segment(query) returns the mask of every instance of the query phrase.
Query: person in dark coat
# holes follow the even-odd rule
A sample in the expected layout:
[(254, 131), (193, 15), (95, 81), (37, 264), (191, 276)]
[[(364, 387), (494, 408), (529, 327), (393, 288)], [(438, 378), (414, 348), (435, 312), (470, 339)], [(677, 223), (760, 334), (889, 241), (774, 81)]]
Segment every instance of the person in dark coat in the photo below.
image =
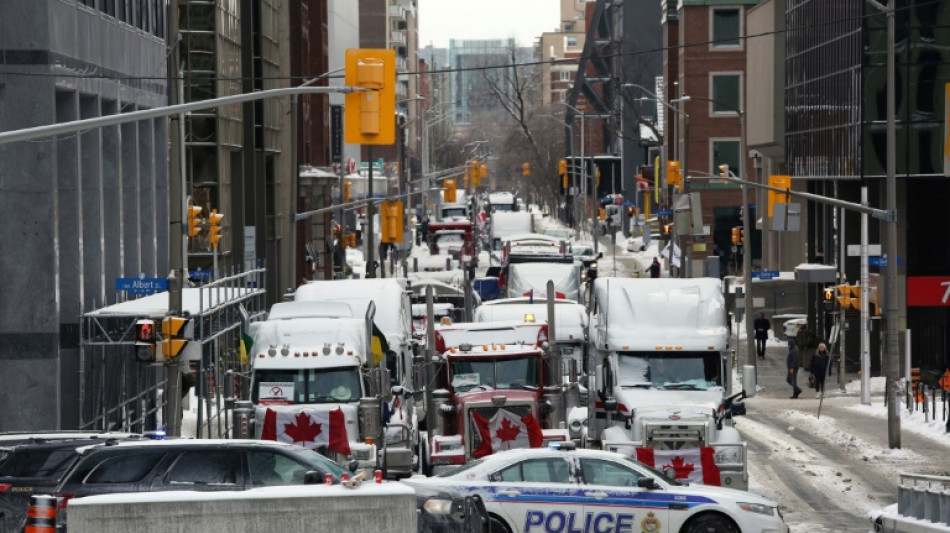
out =
[(797, 376), (801, 362), (800, 357), (794, 337), (788, 340), (788, 349), (786, 361), (787, 371), (788, 371), (786, 380), (788, 384), (793, 387), (792, 399), (798, 398), (802, 391), (797, 384)]
[(820, 343), (816, 353), (812, 360), (811, 371), (815, 379), (816, 397), (821, 397), (824, 387), (825, 379), (828, 373), (829, 368), (829, 355), (825, 343)]
[(764, 359), (766, 343), (768, 336), (768, 332), (771, 328), (770, 320), (766, 319), (764, 313), (760, 313), (758, 318), (754, 322), (755, 338), (757, 354), (760, 359)]
[(648, 269), (650, 273), (650, 278), (659, 278), (660, 276), (661, 266), (659, 262), (657, 257), (654, 257), (653, 261)]

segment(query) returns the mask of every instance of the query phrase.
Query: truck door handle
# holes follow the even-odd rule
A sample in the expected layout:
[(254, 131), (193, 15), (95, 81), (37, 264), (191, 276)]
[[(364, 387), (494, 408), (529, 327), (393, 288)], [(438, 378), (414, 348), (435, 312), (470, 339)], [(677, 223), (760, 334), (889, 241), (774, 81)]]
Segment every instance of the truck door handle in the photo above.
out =
[(498, 491), (499, 496), (500, 495), (511, 497), (516, 497), (520, 495), (520, 492), (515, 490), (509, 489), (505, 490)]
[(594, 492), (586, 492), (585, 495), (596, 499), (603, 499), (607, 497), (608, 496), (606, 492), (600, 491), (596, 491)]

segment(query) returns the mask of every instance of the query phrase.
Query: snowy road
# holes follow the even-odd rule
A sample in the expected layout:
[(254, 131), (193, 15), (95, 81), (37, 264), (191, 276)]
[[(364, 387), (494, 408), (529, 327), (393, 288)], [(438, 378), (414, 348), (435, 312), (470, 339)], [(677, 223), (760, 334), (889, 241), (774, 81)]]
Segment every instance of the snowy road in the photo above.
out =
[(861, 406), (859, 391), (852, 382), (843, 392), (834, 384), (830, 386), (823, 404), (820, 418), (816, 417), (819, 403), (812, 390), (806, 389), (799, 399), (789, 400), (790, 387), (784, 383), (784, 345), (776, 344), (769, 347), (766, 360), (758, 362), (759, 392), (755, 398), (747, 400), (748, 416), (738, 419), (737, 426), (749, 443), (750, 490), (772, 498), (779, 503), (792, 532), (866, 532), (870, 530), (869, 511), (887, 506), (896, 501), (899, 472), (941, 475), (950, 475), (950, 437), (933, 430), (940, 424), (933, 422), (931, 431), (918, 431), (905, 410), (901, 438), (902, 449), (888, 449), (886, 419), (883, 414), (883, 393), (874, 391), (871, 407)]

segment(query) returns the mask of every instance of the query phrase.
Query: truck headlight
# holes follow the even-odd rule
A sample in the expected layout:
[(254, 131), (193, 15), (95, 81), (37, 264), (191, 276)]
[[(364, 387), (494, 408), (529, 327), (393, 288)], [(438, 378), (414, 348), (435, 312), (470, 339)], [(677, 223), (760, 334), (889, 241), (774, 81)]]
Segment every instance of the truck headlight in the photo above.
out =
[(598, 266), (598, 263), (595, 261), (591, 263), (589, 268), (592, 270), (597, 270)]
[(775, 507), (769, 506), (763, 504), (753, 503), (745, 503), (741, 502), (737, 504), (742, 510), (749, 512), (766, 515), (767, 516), (774, 516), (775, 512)]

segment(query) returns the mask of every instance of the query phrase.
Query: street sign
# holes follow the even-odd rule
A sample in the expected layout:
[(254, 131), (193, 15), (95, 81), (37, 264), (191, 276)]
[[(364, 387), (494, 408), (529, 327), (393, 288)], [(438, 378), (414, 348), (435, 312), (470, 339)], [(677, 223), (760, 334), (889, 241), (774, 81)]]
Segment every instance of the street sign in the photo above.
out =
[(868, 258), (868, 265), (882, 268), (887, 266), (887, 256), (873, 256)]
[(343, 105), (330, 105), (330, 151), (332, 163), (341, 163), (342, 159), (343, 141)]
[(779, 276), (779, 271), (771, 270), (766, 270), (762, 271), (752, 271), (752, 277), (763, 280), (770, 280), (775, 278)]
[(194, 280), (208, 280), (214, 278), (214, 270), (207, 270), (200, 268), (189, 270), (189, 279)]
[[(867, 244), (867, 252), (869, 256), (878, 256), (882, 255), (882, 249), (880, 244)], [(851, 245), (847, 245), (847, 255), (852, 257), (861, 255), (860, 246), (859, 244), (853, 244)]]
[(674, 211), (670, 209), (664, 209), (656, 211), (657, 216), (672, 216), (674, 213)]
[(116, 291), (126, 291), (130, 294), (137, 295), (153, 294), (154, 293), (168, 290), (168, 280), (165, 278), (154, 278), (139, 277), (135, 278), (116, 278)]

